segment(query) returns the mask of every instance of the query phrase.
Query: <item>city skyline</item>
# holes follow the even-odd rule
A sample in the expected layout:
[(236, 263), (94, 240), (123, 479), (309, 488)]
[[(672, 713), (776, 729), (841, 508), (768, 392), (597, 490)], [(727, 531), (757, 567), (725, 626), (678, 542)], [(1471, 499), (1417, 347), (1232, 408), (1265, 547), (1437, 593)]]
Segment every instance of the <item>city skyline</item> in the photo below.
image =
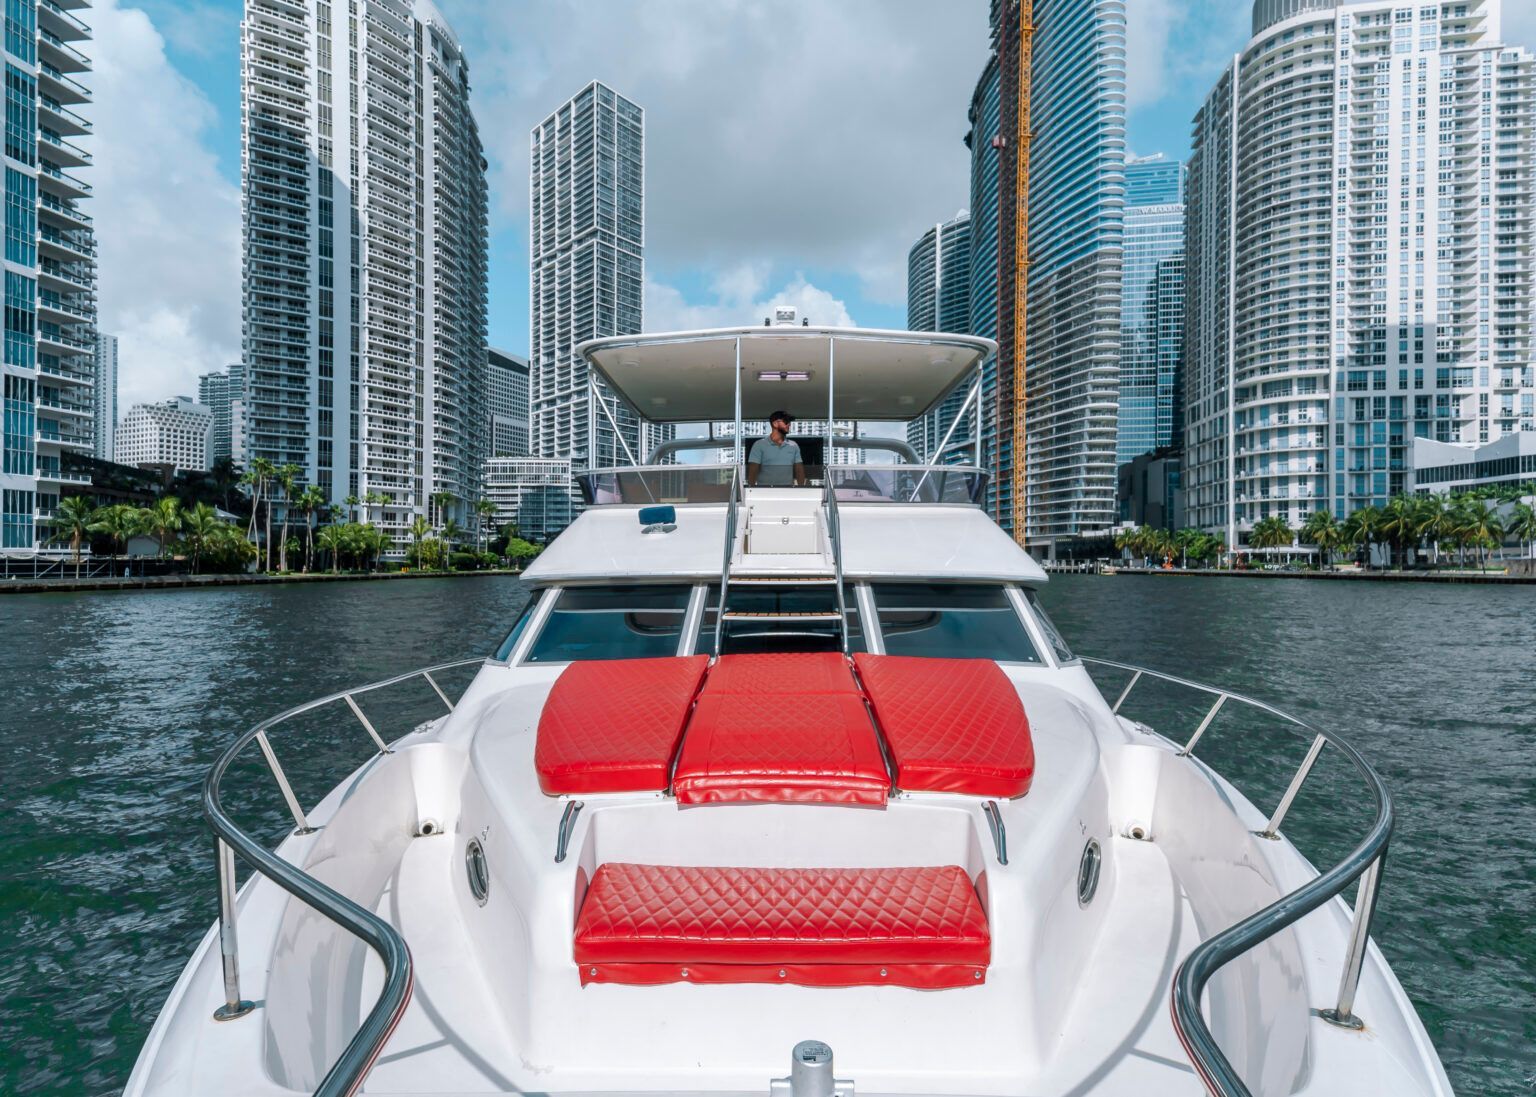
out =
[[(639, 8), (609, 8), (599, 35), (584, 14), (573, 23), (544, 5), (482, 5), (442, 0), (444, 14), (465, 39), (478, 42), (472, 107), (497, 111), (484, 136), (491, 167), (490, 344), (527, 352), (527, 130), (580, 82), (598, 76), (648, 107), (656, 157), (694, 136), (750, 132), (754, 158), (744, 165), (689, 156), (679, 167), (678, 182), (706, 167), (732, 181), (749, 172), (750, 191), (731, 184), (703, 206), (697, 199), (714, 175), (663, 198), (663, 179), (652, 178), (645, 305), (649, 327), (738, 321), (781, 297), (817, 319), (894, 327), (905, 321), (905, 253), (918, 232), (967, 204), (964, 108), (986, 56), (986, 5), (852, 4), (810, 13), (819, 46), (765, 35), (752, 9), (731, 18), (679, 8), (667, 23), (699, 23), (664, 55), (641, 62), (631, 47)], [(101, 267), (102, 329), (122, 336), (121, 406), (195, 389), (197, 376), (239, 358), (239, 2), (192, 4), (147, 0), (129, 7), (114, 0), (93, 10), (99, 60), (93, 78)], [(1192, 118), (1223, 67), (1248, 37), (1248, 5), (1204, 0), (1149, 0), (1128, 5), (1128, 153), (1188, 156)], [(1536, 11), (1509, 4), (1504, 38), (1536, 46)], [(703, 111), (687, 88), (701, 78), (739, 103), (725, 115)], [(882, 192), (858, 218), (847, 216), (849, 199), (879, 171)], [(766, 242), (750, 230), (763, 215), (776, 215), (785, 225)], [(820, 157), (851, 136), (860, 144), (860, 156)], [(796, 87), (781, 92), (770, 77), (796, 65)], [(887, 133), (909, 132), (905, 151), (888, 150)], [(176, 162), (175, 188), (164, 186), (166, 160)], [(823, 119), (821, 102), (841, 108)], [(576, 74), (565, 68), (580, 47)]]

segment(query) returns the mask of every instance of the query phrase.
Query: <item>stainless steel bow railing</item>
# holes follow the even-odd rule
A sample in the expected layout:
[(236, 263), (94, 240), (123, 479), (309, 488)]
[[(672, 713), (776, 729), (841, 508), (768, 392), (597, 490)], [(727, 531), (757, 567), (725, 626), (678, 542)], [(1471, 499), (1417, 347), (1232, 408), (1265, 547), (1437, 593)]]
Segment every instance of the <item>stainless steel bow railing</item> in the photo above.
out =
[(419, 677), (424, 678), (451, 712), (455, 708), (432, 674), (481, 663), (482, 659), (468, 659), (432, 666), (300, 704), (260, 723), (243, 733), (219, 756), (203, 783), (202, 809), (216, 836), (219, 889), (219, 931), (226, 1001), (213, 1016), (223, 1022), (244, 1016), (256, 1007), (241, 997), (237, 929), (235, 858), (236, 853), (254, 869), (371, 947), (384, 963), (385, 977), (381, 993), (356, 1033), (315, 1090), (316, 1097), (348, 1097), (357, 1092), (409, 1003), (413, 985), (411, 954), (402, 935), (386, 921), (281, 858), (239, 827), (223, 809), (220, 785), (232, 764), (252, 741), (256, 741), (294, 819), (296, 835), (314, 832), (274, 751), (266, 732), (294, 717), (343, 700), (366, 730), (380, 754), (390, 753), (389, 746), (357, 704), (356, 696)]
[(1325, 746), (1334, 746), (1350, 761), (1374, 800), (1375, 816), (1364, 838), (1348, 855), (1318, 877), (1247, 918), (1205, 940), (1185, 958), (1175, 975), (1171, 998), (1172, 1019), (1178, 1037), (1207, 1089), (1217, 1097), (1250, 1097), (1250, 1091), (1219, 1046), (1199, 1008), (1204, 988), (1220, 968), (1341, 894), (1357, 878), (1360, 883), (1335, 1007), (1319, 1012), (1324, 1021), (1353, 1030), (1364, 1027), (1353, 1011), (1394, 817), (1393, 799), (1379, 776), (1351, 743), (1258, 699), (1137, 666), (1108, 660), (1084, 658), (1083, 662), (1129, 672), (1133, 675), (1112, 707), (1116, 714), (1144, 676), (1214, 696), (1215, 700), (1179, 754), (1188, 757), (1228, 700), (1268, 713), (1312, 735), (1310, 746), (1259, 838), (1273, 839)]

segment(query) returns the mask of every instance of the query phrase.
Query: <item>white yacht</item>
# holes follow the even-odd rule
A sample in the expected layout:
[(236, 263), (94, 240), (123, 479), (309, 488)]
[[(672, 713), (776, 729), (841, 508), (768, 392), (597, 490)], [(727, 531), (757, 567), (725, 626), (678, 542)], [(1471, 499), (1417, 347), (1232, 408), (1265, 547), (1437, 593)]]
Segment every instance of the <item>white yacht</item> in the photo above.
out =
[[(459, 663), (432, 667), (295, 706), (236, 737), (207, 778), (202, 804), (216, 837), (220, 911), (155, 1022), (125, 1092), (140, 1095), (475, 1094), (1106, 1095), (1450, 1094), (1451, 1088), (1422, 1024), (1368, 932), (1394, 816), (1387, 789), (1350, 744), (1260, 701), (1159, 671), (1101, 663), (1108, 700), (1039, 605), (1046, 573), (981, 510), (982, 469), (925, 461), (900, 441), (831, 425), (911, 420), (976, 389), (992, 342), (968, 336), (819, 327), (791, 324), (599, 339), (578, 348), (601, 386), (652, 424), (732, 424), (664, 442), (642, 464), (584, 474), (587, 508), (526, 572), (532, 600), (456, 701), (445, 688)], [(1320, 872), (1286, 839), (1287, 811), (1324, 750), (1351, 763), (1375, 816), (1344, 860)], [(360, 766), (312, 807), (296, 798), (279, 758), (295, 744), (267, 734), (295, 715), (322, 710), (357, 738)], [(1295, 777), (1277, 802), (1257, 805), (1200, 759), (1217, 737), (1253, 735), (1254, 713), (1294, 731)], [(806, 485), (747, 485), (744, 428), (781, 406), (830, 425), (800, 439)], [(220, 783), (255, 742), (293, 827), (270, 851), (225, 811)], [(1152, 689), (1184, 691), (1194, 705), (1188, 725), (1152, 727), (1134, 718)], [(444, 715), (414, 728), (390, 727), (391, 699), (412, 688), (443, 703)], [(838, 463), (837, 455), (872, 451), (885, 463)], [(254, 871), (237, 891), (236, 859)]]

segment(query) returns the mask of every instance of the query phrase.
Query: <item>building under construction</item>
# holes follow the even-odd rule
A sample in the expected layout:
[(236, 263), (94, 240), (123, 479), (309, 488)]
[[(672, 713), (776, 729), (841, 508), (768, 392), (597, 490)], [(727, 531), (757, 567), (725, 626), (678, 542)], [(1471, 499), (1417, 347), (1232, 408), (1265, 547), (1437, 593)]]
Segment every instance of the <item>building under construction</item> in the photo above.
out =
[(1053, 555), (1055, 544), (1114, 524), (1125, 142), (1125, 0), (991, 0), (992, 54), (978, 83), (970, 108), (972, 259), (971, 331), (998, 340), (997, 360), (985, 371), (978, 419), (979, 461), (990, 471), (987, 508), (1015, 539), (1040, 554)]

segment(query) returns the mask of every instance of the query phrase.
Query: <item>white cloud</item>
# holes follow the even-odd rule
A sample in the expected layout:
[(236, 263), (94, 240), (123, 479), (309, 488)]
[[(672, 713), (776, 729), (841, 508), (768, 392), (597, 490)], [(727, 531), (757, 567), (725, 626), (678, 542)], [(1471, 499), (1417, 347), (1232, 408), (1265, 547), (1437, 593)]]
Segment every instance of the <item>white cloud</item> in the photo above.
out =
[(1536, 4), (1528, 0), (1512, 0), (1505, 3), (1503, 10), (1503, 37), (1507, 42), (1536, 50)]
[(176, 71), (166, 57), (164, 40), (144, 12), (104, 0), (90, 12), (95, 31), (92, 116), (94, 165), (89, 172), (95, 195), (86, 205), (98, 232), (99, 329), (119, 337), (119, 407), (176, 394), (196, 395), (196, 375), (238, 360), (240, 352), (240, 209), (238, 188), (222, 177), (205, 139), (215, 111), (205, 95)]
[(477, 43), (470, 56), (478, 119), (492, 164), (491, 186), (499, 220), (519, 223), (527, 217), (528, 130), (594, 77), (640, 104), (646, 113), (646, 228), (648, 260), (664, 269), (729, 270), (744, 262), (779, 271), (834, 270), (856, 276), (864, 297), (887, 305), (905, 302), (906, 252), (923, 229), (969, 201), (966, 109), (987, 55), (986, 3), (936, 4), (923, 0), (667, 0), (623, 5), (565, 2), (483, 6), (443, 3), (463, 40)]
[(1170, 76), (1168, 43), (1178, 17), (1171, 0), (1135, 0), (1127, 7), (1127, 108), (1132, 110), (1158, 102), (1167, 94)]
[(765, 269), (747, 264), (722, 271), (711, 287), (710, 300), (703, 302), (689, 301), (678, 288), (647, 278), (645, 289), (645, 330), (655, 332), (738, 326), (758, 323), (771, 313), (773, 305), (794, 305), (801, 317), (819, 325), (857, 326), (845, 303), (831, 293), (808, 282), (803, 274), (797, 274), (776, 292), (766, 294)]

